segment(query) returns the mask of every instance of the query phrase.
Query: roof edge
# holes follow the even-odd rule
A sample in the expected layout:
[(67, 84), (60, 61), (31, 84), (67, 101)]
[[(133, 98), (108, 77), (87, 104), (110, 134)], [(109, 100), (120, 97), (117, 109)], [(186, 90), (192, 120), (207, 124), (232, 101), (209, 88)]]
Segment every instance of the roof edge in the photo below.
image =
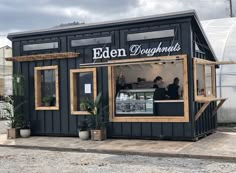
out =
[(187, 11), (182, 11), (169, 13), (165, 13), (156, 15), (152, 15), (139, 17), (130, 18), (115, 20), (111, 20), (103, 22), (99, 22), (86, 24), (73, 25), (69, 26), (64, 26), (62, 27), (42, 29), (29, 31), (18, 32), (10, 33), (8, 34), (7, 38), (11, 40), (15, 38), (13, 37), (20, 37), (27, 36), (36, 35), (44, 33), (45, 34), (49, 34), (53, 32), (61, 32), (69, 29), (73, 30), (74, 29), (81, 29), (96, 28), (108, 26), (114, 26), (128, 24), (138, 23), (144, 21), (160, 20), (169, 19), (175, 17), (180, 18), (178, 17), (192, 16), (196, 16), (196, 14), (195, 10), (185, 10)]

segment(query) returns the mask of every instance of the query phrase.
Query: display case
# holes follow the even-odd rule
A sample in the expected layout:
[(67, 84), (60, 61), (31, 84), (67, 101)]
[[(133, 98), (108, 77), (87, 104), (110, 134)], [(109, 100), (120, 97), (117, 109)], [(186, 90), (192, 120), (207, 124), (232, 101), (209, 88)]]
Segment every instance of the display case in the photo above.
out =
[(153, 96), (155, 89), (129, 89), (125, 90), (121, 90), (117, 93), (115, 103), (115, 108), (116, 116), (123, 115), (132, 114), (137, 115), (141, 115), (146, 114), (153, 115)]

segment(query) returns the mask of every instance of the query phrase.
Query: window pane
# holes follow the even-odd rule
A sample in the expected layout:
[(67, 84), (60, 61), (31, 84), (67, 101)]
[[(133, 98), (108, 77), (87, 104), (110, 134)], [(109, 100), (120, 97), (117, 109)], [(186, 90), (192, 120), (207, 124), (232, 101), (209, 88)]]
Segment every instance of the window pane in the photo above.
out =
[(212, 67), (208, 65), (206, 65), (205, 68), (205, 78), (206, 82), (205, 80), (206, 86), (206, 96), (208, 96), (212, 95)]
[[(183, 60), (174, 61), (176, 60), (167, 60), (162, 62), (156, 62), (144, 64), (130, 64), (112, 67), (114, 68), (116, 81), (115, 88), (115, 110), (116, 116), (126, 116), (128, 115), (141, 116), (145, 115), (150, 116), (154, 115), (158, 116), (162, 116), (162, 112), (167, 116), (172, 116), (183, 115), (183, 91)], [(172, 111), (167, 112), (165, 108), (172, 104), (170, 100), (178, 101), (180, 102), (175, 109), (179, 108), (180, 113), (176, 113), (176, 111)], [(154, 108), (159, 106), (158, 110)], [(154, 79), (158, 78), (158, 82)], [(160, 80), (159, 82), (159, 78), (163, 78)], [(161, 101), (164, 102), (166, 103), (161, 103)], [(162, 105), (160, 108), (160, 103)]]
[(169, 29), (171, 30), (163, 30), (159, 31), (145, 32), (140, 33), (128, 34), (127, 37), (127, 41), (145, 40), (148, 39), (155, 39), (159, 38), (172, 37), (174, 36), (174, 29)]
[(109, 36), (105, 37), (91, 38), (86, 39), (72, 40), (71, 42), (71, 46), (74, 47), (78, 46), (91, 45), (100, 44), (111, 43), (111, 36)]
[(196, 71), (197, 75), (196, 73), (197, 80), (196, 78), (197, 82), (197, 95), (201, 96), (199, 95), (205, 96), (205, 88), (204, 73), (204, 65), (200, 64), (197, 64), (196, 67)]
[(77, 90), (73, 92), (77, 93), (75, 97), (77, 97), (77, 105), (75, 105), (76, 110), (74, 111), (85, 111), (84, 107), (84, 103), (88, 102), (89, 101), (93, 101), (94, 97), (93, 88), (93, 73), (91, 72), (79, 72), (81, 73), (77, 73), (73, 74), (75, 75), (76, 82), (75, 80), (76, 85), (74, 86), (77, 86), (73, 89)]
[(24, 45), (23, 48), (24, 51), (30, 51), (37, 50), (52, 49), (58, 48), (58, 42), (52, 42), (48, 43), (44, 43), (36, 44), (32, 44)]
[(55, 70), (42, 70), (40, 71), (41, 83), (41, 95), (42, 105), (45, 106), (55, 106), (56, 102), (56, 97), (55, 80)]

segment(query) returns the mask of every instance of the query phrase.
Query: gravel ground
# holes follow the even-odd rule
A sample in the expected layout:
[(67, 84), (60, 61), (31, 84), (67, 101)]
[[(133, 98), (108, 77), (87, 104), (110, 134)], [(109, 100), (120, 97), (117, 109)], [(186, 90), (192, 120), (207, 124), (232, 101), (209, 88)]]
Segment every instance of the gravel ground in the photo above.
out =
[(100, 154), (82, 153), (68, 152), (48, 151), (42, 150), (20, 149), (0, 147), (0, 172), (3, 173), (37, 173), (35, 172), (44, 173), (105, 173), (171, 173), (175, 173), (179, 172), (184, 173), (232, 173), (236, 172), (236, 163), (220, 161), (210, 160), (195, 159), (173, 158), (146, 157), (140, 156), (124, 156), (118, 155)]

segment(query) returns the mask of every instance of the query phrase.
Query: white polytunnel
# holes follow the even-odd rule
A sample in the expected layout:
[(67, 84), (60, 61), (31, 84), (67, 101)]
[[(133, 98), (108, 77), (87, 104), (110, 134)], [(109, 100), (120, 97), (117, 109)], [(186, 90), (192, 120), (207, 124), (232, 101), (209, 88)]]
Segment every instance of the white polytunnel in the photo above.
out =
[[(228, 18), (218, 19), (203, 21), (201, 23), (215, 53), (217, 57), (218, 61), (236, 61), (236, 17), (232, 18)], [(218, 113), (218, 123), (236, 123), (236, 105), (235, 107), (236, 99), (236, 64), (230, 65), (220, 65), (216, 72), (217, 92), (218, 97), (228, 98), (227, 100), (219, 110)]]

